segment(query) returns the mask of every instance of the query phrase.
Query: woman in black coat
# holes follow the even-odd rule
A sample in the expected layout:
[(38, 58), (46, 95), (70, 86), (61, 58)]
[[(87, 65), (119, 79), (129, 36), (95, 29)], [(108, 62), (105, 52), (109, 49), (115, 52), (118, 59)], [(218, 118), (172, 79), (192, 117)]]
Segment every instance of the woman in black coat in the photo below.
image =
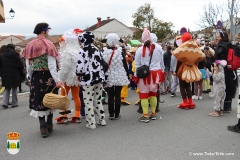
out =
[[(226, 66), (224, 69), (225, 78), (226, 90), (226, 97), (224, 103), (224, 112), (230, 112), (231, 110), (232, 99), (235, 98), (236, 91), (238, 84), (238, 77), (235, 69), (234, 71), (228, 69)], [(218, 42), (214, 57), (215, 57), (216, 60), (227, 60), (227, 56), (228, 50), (230, 44), (229, 37), (228, 33), (224, 31), (225, 32), (220, 31), (217, 37), (217, 42)]]
[(0, 63), (2, 82), (2, 86), (6, 87), (5, 88), (5, 91), (4, 91), (2, 107), (5, 109), (7, 109), (8, 108), (10, 92), (12, 88), (12, 107), (16, 107), (18, 106), (17, 91), (17, 87), (19, 86), (20, 80), (19, 74), (19, 70), (23, 70), (23, 64), (19, 55), (15, 50), (15, 46), (12, 44), (8, 44), (5, 52), (3, 52), (0, 56)]

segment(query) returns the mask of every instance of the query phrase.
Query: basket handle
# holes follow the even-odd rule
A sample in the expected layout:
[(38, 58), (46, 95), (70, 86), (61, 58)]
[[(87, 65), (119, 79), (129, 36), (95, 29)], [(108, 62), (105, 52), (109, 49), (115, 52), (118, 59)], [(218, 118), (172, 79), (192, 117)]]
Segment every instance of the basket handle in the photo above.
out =
[[(66, 94), (66, 90), (64, 86), (63, 86), (59, 88), (63, 88), (65, 92), (65, 95), (63, 96), (68, 96)], [(56, 86), (52, 89), (51, 94), (54, 90), (54, 89), (58, 88)]]

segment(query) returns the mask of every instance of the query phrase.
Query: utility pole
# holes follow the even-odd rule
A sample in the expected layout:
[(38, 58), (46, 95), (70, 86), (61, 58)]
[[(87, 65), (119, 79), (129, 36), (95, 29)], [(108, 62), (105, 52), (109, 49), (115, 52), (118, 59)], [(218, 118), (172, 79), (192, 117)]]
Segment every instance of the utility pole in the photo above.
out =
[(233, 30), (232, 32), (233, 26), (233, 16), (234, 4), (234, 0), (232, 0), (231, 12), (230, 19), (230, 40), (232, 43), (232, 36)]

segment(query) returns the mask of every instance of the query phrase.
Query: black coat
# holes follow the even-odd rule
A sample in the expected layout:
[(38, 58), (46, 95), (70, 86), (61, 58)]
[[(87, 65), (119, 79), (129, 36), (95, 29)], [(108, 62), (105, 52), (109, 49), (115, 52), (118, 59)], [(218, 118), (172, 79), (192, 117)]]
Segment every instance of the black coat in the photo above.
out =
[(2, 82), (2, 86), (7, 87), (18, 87), (20, 83), (20, 78), (19, 73), (23, 71), (23, 64), (19, 54), (14, 50), (10, 49), (8, 49), (0, 55), (0, 63)]
[[(226, 88), (226, 96), (225, 101), (231, 101), (234, 97), (235, 99), (236, 92), (238, 85), (238, 77), (236, 71), (232, 71), (227, 68), (227, 67), (228, 66), (224, 67), (225, 80)], [(220, 42), (217, 47), (215, 53), (214, 58), (217, 60), (227, 60), (228, 49), (231, 44), (228, 42)]]
[(228, 42), (220, 42), (217, 47), (215, 51), (214, 58), (217, 60), (226, 60), (227, 59), (227, 55), (228, 49), (230, 45), (230, 43)]

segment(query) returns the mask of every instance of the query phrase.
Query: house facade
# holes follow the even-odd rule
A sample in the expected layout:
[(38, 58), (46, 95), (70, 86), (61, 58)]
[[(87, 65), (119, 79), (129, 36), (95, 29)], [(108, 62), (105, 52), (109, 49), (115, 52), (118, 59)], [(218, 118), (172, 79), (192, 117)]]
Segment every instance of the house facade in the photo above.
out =
[(108, 33), (115, 33), (119, 35), (121, 37), (132, 37), (134, 32), (134, 30), (116, 19), (115, 18), (111, 19), (108, 16), (106, 20), (102, 20), (99, 16), (97, 19), (97, 23), (90, 27), (84, 30), (86, 31), (90, 31), (94, 33), (95, 37), (95, 38), (99, 39), (103, 39)]
[(0, 1), (0, 23), (4, 23), (5, 22), (4, 9), (3, 1), (1, 0)]
[[(46, 38), (51, 41), (53, 43), (57, 50), (59, 50), (59, 41), (60, 43), (59, 39), (63, 36), (61, 35), (51, 35)], [(19, 46), (23, 49), (25, 49), (25, 48), (29, 42), (33, 40), (35, 37), (34, 37), (27, 39), (20, 42), (21, 43), (17, 43), (14, 45)]]
[(12, 35), (8, 36), (0, 36), (0, 46), (10, 44), (10, 43), (15, 44), (22, 42), (25, 38), (24, 36), (15, 35)]

